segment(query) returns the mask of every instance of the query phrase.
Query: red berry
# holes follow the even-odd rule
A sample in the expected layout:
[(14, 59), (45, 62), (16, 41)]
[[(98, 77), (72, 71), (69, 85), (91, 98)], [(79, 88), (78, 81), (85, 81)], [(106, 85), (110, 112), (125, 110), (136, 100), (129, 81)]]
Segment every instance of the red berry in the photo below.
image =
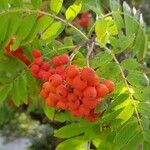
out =
[(86, 99), (88, 98), (83, 98), (82, 101), (85, 108), (93, 109), (96, 108), (96, 107), (99, 103), (97, 99), (92, 100)]
[(52, 106), (53, 107), (57, 104), (58, 100), (58, 98), (56, 94), (52, 93), (51, 92), (46, 100), (46, 104), (49, 106)]
[(53, 63), (55, 67), (56, 65), (56, 67), (61, 65), (62, 64), (59, 56), (57, 56), (52, 59), (52, 63)]
[(50, 91), (51, 93), (55, 93), (56, 91), (56, 87), (54, 86), (50, 83)]
[(78, 100), (78, 98), (75, 94), (71, 93), (69, 93), (67, 97), (67, 100), (70, 102), (74, 102)]
[(115, 88), (114, 83), (110, 80), (104, 80), (104, 83), (107, 87), (109, 91), (109, 92), (113, 92)]
[(80, 114), (79, 110), (71, 110), (72, 115), (75, 117), (79, 117), (80, 115)]
[(83, 17), (81, 18), (85, 17), (87, 18), (88, 16), (89, 18), (89, 12), (85, 11), (87, 12), (83, 12), (81, 16)]
[(81, 27), (86, 28), (89, 26), (89, 19), (87, 18), (81, 18), (80, 22), (79, 22)]
[(65, 80), (66, 80), (67, 75), (65, 71), (64, 73), (61, 74), (62, 79)]
[(43, 62), (42, 66), (41, 67), (43, 70), (48, 71), (50, 68), (50, 66), (47, 62)]
[(106, 85), (104, 84), (99, 84), (96, 88), (98, 97), (105, 97), (109, 92), (109, 91)]
[(72, 79), (67, 76), (66, 79), (67, 84), (73, 85), (73, 79)]
[(91, 86), (95, 86), (99, 85), (99, 78), (96, 74), (92, 77), (94, 78), (91, 78), (90, 82), (87, 83)]
[(63, 64), (68, 64), (70, 60), (69, 56), (66, 54), (62, 54), (61, 56), (60, 54), (60, 59), (62, 63)]
[(79, 74), (79, 69), (74, 65), (69, 65), (66, 70), (67, 72), (67, 77), (72, 78), (73, 78)]
[(84, 95), (84, 97), (88, 98), (86, 99), (94, 100), (97, 96), (97, 92), (95, 88), (96, 87), (92, 87), (90, 86), (86, 88), (83, 93)]
[(69, 102), (68, 105), (69, 110), (74, 110), (78, 109), (80, 105), (80, 101), (78, 100), (74, 102)]
[(48, 97), (49, 93), (47, 91), (43, 90), (40, 92), (40, 96), (44, 98), (45, 99)]
[(59, 101), (56, 106), (56, 108), (64, 110), (68, 109), (68, 107), (67, 103), (60, 101)]
[(60, 75), (64, 73), (65, 71), (65, 70), (64, 66), (58, 66), (57, 68), (56, 66), (55, 73)]
[(36, 50), (38, 49), (34, 50), (33, 49), (32, 54), (34, 58), (38, 58), (41, 57), (41, 53), (40, 50)]
[(38, 65), (39, 66), (41, 66), (43, 63), (43, 61), (41, 57), (37, 58), (34, 60), (34, 63)]
[(90, 111), (90, 109), (86, 108), (82, 105), (81, 105), (79, 109), (79, 114), (80, 112), (81, 117), (85, 117), (89, 115)]
[(80, 91), (84, 90), (87, 86), (87, 82), (86, 82), (82, 80), (81, 80), (80, 76), (76, 76), (73, 80), (73, 87), (78, 90)]
[(68, 92), (67, 88), (63, 85), (59, 85), (56, 90), (56, 94), (62, 97), (66, 97), (68, 93)]
[(40, 71), (40, 69), (38, 65), (34, 64), (33, 64), (31, 68), (31, 71), (36, 74)]
[(45, 81), (48, 81), (51, 75), (51, 73), (50, 72), (46, 72), (42, 75), (42, 79)]
[(52, 84), (52, 85), (56, 87), (61, 84), (62, 84), (62, 80), (63, 81), (61, 76), (57, 74), (52, 75), (49, 79), (49, 80)]
[(95, 72), (92, 68), (88, 67), (85, 68), (84, 67), (81, 73), (81, 78), (86, 81), (91, 82), (91, 81), (93, 78), (94, 76), (95, 78)]
[(48, 91), (49, 93), (50, 91), (51, 85), (48, 81), (43, 84), (43, 89)]
[(40, 70), (38, 74), (38, 77), (41, 79), (43, 79), (44, 74), (47, 72), (43, 70)]
[(82, 97), (83, 96), (83, 92), (79, 91), (76, 89), (74, 89), (73, 93), (77, 96)]

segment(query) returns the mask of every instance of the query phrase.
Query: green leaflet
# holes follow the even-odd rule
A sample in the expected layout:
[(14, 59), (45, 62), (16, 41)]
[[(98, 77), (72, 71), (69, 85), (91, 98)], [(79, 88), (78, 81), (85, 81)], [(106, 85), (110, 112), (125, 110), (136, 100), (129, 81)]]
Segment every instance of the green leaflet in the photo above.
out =
[(17, 8), (23, 7), (23, 0), (12, 0), (11, 2), (13, 5), (13, 7), (19, 7)]
[(62, 23), (60, 22), (56, 22), (52, 23), (49, 27), (43, 34), (41, 38), (44, 40), (51, 39), (49, 38), (54, 38), (58, 36), (60, 34), (64, 27)]
[(80, 134), (84, 132), (84, 130), (85, 126), (83, 126), (78, 123), (74, 123), (67, 125), (57, 130), (54, 135), (57, 137), (62, 138), (68, 138), (79, 135)]
[(124, 52), (122, 51), (129, 50), (131, 48), (132, 48), (133, 43), (135, 39), (135, 35), (134, 34), (132, 35), (126, 36), (122, 35), (118, 38), (112, 37), (110, 37), (110, 41), (113, 47), (114, 54), (115, 52), (116, 54), (119, 53)]
[[(3, 13), (5, 14), (1, 14), (0, 17), (0, 23), (1, 21), (0, 26), (0, 42), (1, 42), (4, 40), (6, 35), (9, 24), (10, 15), (7, 13), (8, 14)], [(1, 44), (2, 43), (0, 43), (0, 44)]]
[(127, 59), (126, 59), (121, 62), (121, 66), (125, 69), (128, 70), (132, 70), (130, 71), (134, 70), (138, 70), (140, 68), (141, 64), (137, 62), (137, 60), (133, 58), (129, 58)]
[(60, 11), (62, 7), (63, 1), (64, 0), (50, 0), (50, 9), (56, 14), (58, 14)]
[(149, 80), (145, 74), (138, 71), (129, 71), (127, 77), (127, 79), (132, 86), (137, 87), (147, 87), (149, 84)]
[(9, 9), (8, 8), (8, 0), (1, 0), (0, 5), (0, 11), (5, 10)]
[(54, 117), (55, 113), (55, 109), (50, 107), (46, 107), (45, 105), (44, 110), (44, 112), (48, 118), (52, 120)]
[(11, 92), (12, 96), (11, 96), (13, 101), (16, 106), (19, 106), (22, 102), (21, 101), (21, 97), (22, 97), (19, 92), (20, 88), (19, 90), (20, 86), (19, 88), (19, 78), (17, 78), (13, 83), (12, 91)]
[(35, 24), (32, 29), (32, 32), (20, 43), (24, 45), (25, 44), (33, 41), (36, 37), (37, 35), (38, 37), (38, 33), (41, 34), (47, 29), (50, 24), (51, 26), (52, 21), (53, 23), (53, 18), (52, 18), (48, 16), (43, 16), (38, 19), (37, 20)]
[(84, 138), (83, 136), (77, 136), (79, 137), (72, 138), (64, 141), (59, 144), (56, 148), (56, 150), (65, 150), (69, 149), (74, 150), (87, 150), (87, 142), (89, 142), (85, 139)]
[(100, 67), (110, 62), (111, 60), (112, 62), (112, 56), (106, 52), (100, 52), (94, 56), (90, 61), (90, 65), (93, 69), (94, 68)]
[[(137, 122), (134, 121), (130, 122), (132, 121), (128, 122), (125, 126), (120, 129), (119, 130), (116, 135), (115, 140), (114, 138), (114, 142), (116, 146), (117, 147), (120, 149), (125, 147), (124, 146), (126, 145), (126, 143), (132, 140), (132, 137), (133, 139), (135, 135), (139, 133), (139, 128), (138, 130)], [(136, 140), (135, 138), (134, 140)]]
[(16, 12), (12, 12), (14, 13), (9, 13), (10, 19), (9, 20), (9, 24), (7, 30), (7, 32), (5, 38), (2, 43), (2, 47), (3, 47), (9, 42), (10, 38), (14, 36), (17, 30), (20, 25), (21, 20), (21, 16), (20, 13)]
[(36, 15), (27, 15), (29, 16), (24, 16), (26, 17), (22, 18), (21, 25), (17, 31), (16, 37), (16, 41), (15, 39), (14, 43), (11, 48), (14, 50), (18, 48), (22, 40), (23, 41), (30, 33), (31, 31), (32, 33), (32, 28), (34, 25), (36, 18), (35, 20)]
[(18, 91), (20, 95), (21, 102), (23, 103), (27, 103), (28, 98), (27, 87), (27, 83), (26, 74), (22, 75), (21, 75), (18, 80), (19, 80), (18, 83), (19, 81), (18, 85), (18, 89), (19, 87)]
[(71, 5), (66, 11), (65, 15), (67, 20), (70, 21), (74, 19), (78, 14), (80, 11), (82, 7), (82, 0), (77, 0), (74, 2), (75, 3)]
[(113, 0), (109, 0), (111, 10), (114, 12), (112, 15), (116, 24), (118, 31), (121, 32), (121, 31), (124, 27), (124, 22), (122, 17), (120, 13), (121, 9), (120, 3), (117, 2), (119, 1)]
[(33, 6), (33, 7), (37, 8), (41, 8), (40, 7), (42, 3), (42, 0), (31, 0), (31, 2)]
[(0, 103), (4, 101), (7, 97), (12, 87), (12, 85), (11, 84), (8, 84), (4, 85), (0, 85)]

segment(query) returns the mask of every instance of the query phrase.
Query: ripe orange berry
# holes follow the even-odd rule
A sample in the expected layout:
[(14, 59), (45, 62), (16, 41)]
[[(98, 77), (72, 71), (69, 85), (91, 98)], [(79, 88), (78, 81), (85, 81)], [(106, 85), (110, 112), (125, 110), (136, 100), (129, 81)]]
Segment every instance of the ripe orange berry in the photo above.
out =
[(81, 117), (85, 117), (89, 115), (90, 111), (90, 109), (86, 108), (82, 105), (79, 107), (79, 112)]
[(75, 94), (71, 93), (69, 93), (67, 97), (67, 100), (70, 102), (74, 102), (78, 100), (78, 98)]
[(74, 102), (69, 102), (68, 105), (68, 109), (70, 110), (74, 110), (78, 109), (80, 105), (80, 101), (78, 100)]
[[(58, 101), (58, 98), (56, 94), (52, 93), (51, 92), (46, 100), (48, 102), (46, 103), (53, 104), (54, 107), (57, 103)], [(50, 106), (50, 105), (49, 104), (49, 106)]]
[(99, 83), (99, 78), (96, 74), (92, 77), (94, 78), (91, 78), (90, 82), (88, 82), (88, 85), (93, 86), (97, 86)]
[(56, 87), (54, 86), (50, 83), (50, 91), (51, 93), (55, 93), (56, 91)]
[(86, 99), (88, 98), (83, 98), (82, 101), (85, 108), (93, 109), (96, 108), (96, 107), (98, 104), (99, 103), (97, 99), (92, 100)]
[(83, 92), (79, 91), (76, 89), (74, 89), (73, 93), (78, 96), (81, 97), (83, 96)]
[(69, 65), (66, 69), (67, 73), (67, 77), (72, 78), (73, 78), (79, 74), (79, 69), (74, 65)]
[(84, 91), (83, 93), (84, 97), (88, 98), (86, 99), (94, 100), (97, 96), (97, 92), (95, 88), (96, 87), (88, 86)]
[(72, 86), (76, 89), (80, 91), (84, 90), (87, 86), (87, 82), (83, 81), (80, 77), (81, 76), (76, 76), (73, 80), (73, 85)]
[(67, 103), (60, 101), (59, 101), (56, 106), (56, 108), (64, 110), (68, 109), (68, 107)]
[(83, 69), (81, 73), (81, 78), (86, 81), (91, 82), (91, 81), (95, 75), (95, 71), (91, 68), (90, 67), (87, 67), (83, 68)]
[(40, 71), (40, 69), (38, 65), (34, 64), (33, 64), (31, 68), (31, 71), (36, 74)]
[(104, 84), (99, 84), (96, 88), (98, 97), (105, 97), (109, 92), (109, 91), (106, 85)]
[(56, 105), (55, 101), (53, 101), (49, 98), (47, 98), (45, 102), (45, 105), (51, 107), (55, 107)]
[(49, 82), (48, 81), (43, 84), (43, 89), (46, 90), (50, 91), (51, 86)]
[(109, 91), (109, 92), (113, 92), (115, 88), (114, 83), (110, 80), (104, 80), (104, 83), (107, 87)]
[(57, 74), (53, 74), (49, 79), (49, 80), (52, 84), (52, 85), (56, 87), (62, 83), (62, 77), (61, 76)]
[(41, 53), (40, 50), (36, 50), (38, 49), (34, 50), (33, 49), (32, 54), (34, 58), (38, 58), (41, 57)]
[(41, 66), (43, 63), (43, 61), (41, 57), (37, 58), (34, 60), (34, 63), (38, 65), (39, 66)]
[(66, 54), (62, 54), (61, 56), (60, 54), (60, 59), (62, 63), (63, 64), (68, 64), (70, 60), (69, 56)]
[(68, 93), (68, 92), (67, 88), (63, 85), (59, 85), (56, 90), (56, 94), (62, 97), (66, 97)]
[(59, 56), (55, 56), (52, 60), (52, 63), (55, 65), (53, 66), (57, 66), (56, 67), (61, 65), (62, 64)]
[(79, 117), (80, 115), (80, 114), (79, 110), (71, 110), (72, 115), (75, 117)]
[(72, 79), (67, 76), (66, 79), (67, 84), (73, 85), (73, 79)]
[(42, 91), (41, 89), (40, 96), (45, 99), (48, 97), (49, 93), (43, 89)]

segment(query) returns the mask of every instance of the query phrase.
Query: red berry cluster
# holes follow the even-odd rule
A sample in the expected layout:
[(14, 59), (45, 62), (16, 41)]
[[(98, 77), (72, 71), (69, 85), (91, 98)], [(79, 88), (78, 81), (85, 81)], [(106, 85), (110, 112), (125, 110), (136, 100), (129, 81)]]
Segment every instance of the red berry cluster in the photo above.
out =
[(90, 22), (90, 17), (89, 12), (84, 12), (81, 14), (81, 18), (78, 18), (78, 16), (75, 20), (75, 23), (79, 25), (84, 28), (87, 28), (89, 26)]
[[(69, 61), (69, 57), (65, 54), (59, 56), (57, 56), (53, 58), (52, 63), (54, 71), (49, 77), (43, 85), (40, 95), (45, 99), (45, 104), (50, 107), (53, 107), (60, 110), (67, 110), (71, 112), (73, 116), (86, 118), (91, 121), (95, 121), (99, 114), (95, 113), (94, 111), (96, 107), (100, 104), (102, 98), (103, 98), (108, 95), (108, 94), (114, 90), (114, 86), (113, 82), (109, 80), (105, 80), (103, 83), (99, 83), (99, 78), (96, 74), (96, 73), (92, 68), (88, 67), (81, 69), (74, 65), (67, 65)], [(36, 59), (41, 57), (41, 54), (40, 54)], [(35, 54), (32, 55), (35, 57)], [(33, 69), (32, 67), (32, 71), (33, 73)], [(42, 78), (40, 79), (42, 79), (46, 79)], [(34, 50), (33, 53), (35, 52)]]
[(11, 48), (10, 48), (13, 43), (15, 39), (16, 38), (12, 38), (9, 43), (5, 46), (4, 50), (4, 54), (17, 57), (19, 59), (23, 62), (28, 66), (30, 65), (30, 61), (28, 57), (24, 54), (24, 51), (22, 47), (17, 48), (15, 51), (11, 51)]
[(45, 81), (48, 81), (50, 77), (54, 74), (58, 74), (64, 79), (66, 78), (65, 65), (69, 63), (69, 56), (67, 54), (63, 54), (59, 56), (54, 57), (52, 60), (52, 65), (51, 65), (47, 62), (43, 60), (42, 55), (40, 51), (41, 50), (34, 50), (33, 49), (32, 54), (34, 58), (33, 65), (32, 64), (31, 69), (33, 76), (35, 76), (37, 78), (41, 79)]

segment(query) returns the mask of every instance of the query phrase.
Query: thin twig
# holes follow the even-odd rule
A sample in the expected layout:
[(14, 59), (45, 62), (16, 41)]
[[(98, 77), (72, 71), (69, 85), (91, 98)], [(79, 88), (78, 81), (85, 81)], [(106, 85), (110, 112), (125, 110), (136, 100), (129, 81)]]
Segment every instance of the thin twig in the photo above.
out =
[(87, 47), (88, 51), (86, 57), (87, 66), (89, 67), (90, 66), (89, 61), (91, 54), (93, 51), (94, 46), (95, 42), (95, 36), (93, 36), (89, 41), (87, 44)]

